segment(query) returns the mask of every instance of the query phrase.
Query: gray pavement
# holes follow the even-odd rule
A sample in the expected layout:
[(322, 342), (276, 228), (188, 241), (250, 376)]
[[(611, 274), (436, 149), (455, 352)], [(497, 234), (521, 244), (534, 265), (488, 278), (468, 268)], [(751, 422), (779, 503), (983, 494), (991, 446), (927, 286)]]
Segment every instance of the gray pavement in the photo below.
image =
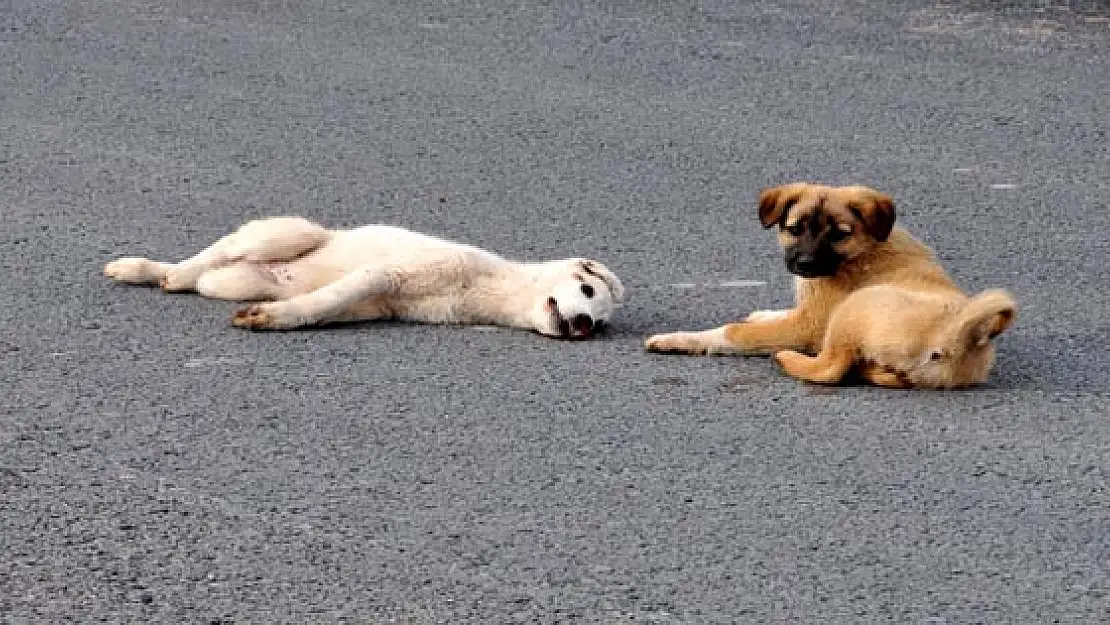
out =
[[(779, 1), (662, 3), (555, 2), (9, 1), (0, 4), (0, 384), (0, 622), (731, 623), (1091, 623), (1110, 620), (1110, 445), (1107, 266), (1110, 225), (1110, 11), (1105, 3)], [(1022, 304), (1019, 322), (1003, 339), (992, 382), (974, 391), (938, 393), (805, 386), (784, 378), (768, 359), (667, 357), (641, 352), (649, 332), (704, 327), (790, 301), (790, 284), (772, 235), (759, 229), (753, 200), (762, 187), (797, 179), (870, 184), (896, 196), (902, 223), (928, 242), (966, 288), (1006, 287)], [(305, 213), (333, 225), (391, 222), (476, 243), (515, 257), (597, 256), (623, 275), (631, 295), (606, 338), (586, 343), (560, 343), (522, 332), (379, 324), (256, 335), (229, 327), (230, 304), (117, 286), (99, 275), (102, 263), (123, 254), (182, 257), (248, 218), (273, 213)]]

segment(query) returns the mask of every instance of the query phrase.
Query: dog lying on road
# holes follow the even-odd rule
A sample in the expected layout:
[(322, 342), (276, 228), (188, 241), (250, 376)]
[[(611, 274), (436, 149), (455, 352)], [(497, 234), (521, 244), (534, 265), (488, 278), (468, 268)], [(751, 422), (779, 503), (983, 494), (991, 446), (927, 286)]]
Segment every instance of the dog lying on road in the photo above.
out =
[(784, 248), (787, 268), (796, 275), (796, 307), (789, 310), (752, 312), (745, 321), (699, 332), (682, 332), (652, 336), (645, 343), (649, 351), (700, 354), (770, 352), (789, 375), (815, 383), (837, 383), (853, 371), (865, 380), (886, 387), (950, 388), (984, 383), (994, 362), (994, 348), (991, 340), (1011, 325), (1016, 313), (1016, 302), (1003, 290), (988, 290), (972, 298), (962, 293), (936, 261), (930, 249), (895, 224), (894, 200), (881, 192), (862, 186), (836, 187), (799, 183), (764, 190), (759, 199), (759, 217), (765, 229), (777, 225), (780, 245)]
[(134, 257), (113, 260), (104, 267), (105, 275), (127, 284), (160, 284), (166, 292), (196, 292), (215, 299), (258, 302), (236, 312), (231, 324), (254, 330), (288, 329), (332, 322), (395, 319), (437, 324), (487, 324), (534, 330), (549, 337), (588, 338), (608, 322), (625, 291), (618, 277), (598, 261), (577, 258), (531, 263), (509, 261), (489, 251), (392, 226), (371, 225), (349, 230), (330, 230), (301, 217), (274, 217), (249, 222), (188, 260), (175, 264)]

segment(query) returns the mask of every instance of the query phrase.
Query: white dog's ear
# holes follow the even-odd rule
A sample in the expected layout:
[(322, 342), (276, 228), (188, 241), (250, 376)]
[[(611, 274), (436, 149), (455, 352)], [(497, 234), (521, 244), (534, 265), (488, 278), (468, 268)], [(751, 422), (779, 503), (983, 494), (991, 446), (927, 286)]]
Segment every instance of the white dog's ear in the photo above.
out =
[(615, 301), (619, 301), (623, 300), (625, 292), (623, 285), (617, 276), (603, 264), (597, 261), (586, 259), (582, 259), (578, 263), (582, 271), (598, 278), (604, 282), (609, 289)]

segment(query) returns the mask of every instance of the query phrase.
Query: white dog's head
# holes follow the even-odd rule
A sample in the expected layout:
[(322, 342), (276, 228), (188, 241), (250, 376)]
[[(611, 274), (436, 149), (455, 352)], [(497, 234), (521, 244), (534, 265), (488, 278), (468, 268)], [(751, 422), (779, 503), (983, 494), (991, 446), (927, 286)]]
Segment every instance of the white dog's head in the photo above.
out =
[(536, 330), (543, 335), (560, 338), (584, 339), (588, 338), (604, 327), (611, 317), (624, 295), (624, 288), (617, 276), (600, 262), (580, 257), (553, 262), (539, 282), (540, 292), (534, 313)]

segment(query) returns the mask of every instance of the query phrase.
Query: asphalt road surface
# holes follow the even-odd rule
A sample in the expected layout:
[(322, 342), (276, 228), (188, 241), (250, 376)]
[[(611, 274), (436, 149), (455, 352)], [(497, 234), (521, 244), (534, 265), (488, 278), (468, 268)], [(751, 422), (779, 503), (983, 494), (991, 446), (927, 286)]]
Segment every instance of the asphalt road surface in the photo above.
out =
[[(0, 618), (3, 622), (726, 623), (1093, 623), (1110, 619), (1110, 445), (1107, 266), (1110, 235), (1110, 10), (1105, 3), (892, 2), (505, 2), (207, 1), (182, 3), (9, 0), (0, 7), (0, 495)], [(896, 196), (901, 223), (927, 242), (965, 288), (1009, 288), (1022, 305), (988, 385), (974, 391), (941, 393), (812, 387), (787, 379), (766, 358), (695, 358), (645, 354), (641, 342), (649, 332), (706, 327), (791, 300), (790, 282), (772, 235), (758, 228), (754, 200), (760, 188), (797, 179), (870, 184)], [(520, 331), (382, 324), (282, 333), (249, 333), (229, 327), (232, 304), (115, 285), (99, 274), (104, 262), (122, 254), (182, 258), (252, 216), (303, 213), (335, 226), (387, 221), (481, 245), (515, 258), (596, 256), (624, 276), (630, 295), (605, 338), (563, 343)]]

